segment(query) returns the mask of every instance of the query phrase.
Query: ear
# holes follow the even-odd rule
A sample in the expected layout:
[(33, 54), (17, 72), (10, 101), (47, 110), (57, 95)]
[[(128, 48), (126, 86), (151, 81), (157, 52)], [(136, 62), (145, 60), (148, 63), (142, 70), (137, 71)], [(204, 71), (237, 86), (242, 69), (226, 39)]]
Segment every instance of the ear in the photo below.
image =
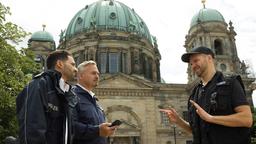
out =
[(84, 76), (83, 73), (79, 73), (78, 71), (77, 75), (78, 79), (80, 79)]
[(212, 56), (211, 55), (207, 55), (208, 60), (212, 60)]
[(63, 66), (64, 65), (62, 61), (61, 60), (57, 60), (55, 67), (59, 69), (61, 69)]

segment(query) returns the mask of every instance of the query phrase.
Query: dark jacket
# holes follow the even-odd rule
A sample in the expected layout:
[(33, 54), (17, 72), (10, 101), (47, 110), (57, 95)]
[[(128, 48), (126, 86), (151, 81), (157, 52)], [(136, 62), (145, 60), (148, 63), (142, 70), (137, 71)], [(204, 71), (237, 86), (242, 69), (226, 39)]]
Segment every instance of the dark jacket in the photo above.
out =
[(45, 72), (33, 78), (33, 79), (23, 90), (18, 96), (16, 100), (17, 110), (17, 114), (19, 125), (19, 138), (21, 144), (64, 144), (65, 140), (66, 120), (68, 120), (68, 144), (72, 144), (72, 136), (73, 132), (72, 127), (72, 120), (71, 118), (73, 109), (78, 101), (77, 97), (70, 91), (64, 93), (59, 87), (59, 81), (61, 77), (61, 73), (54, 70), (49, 70)]
[(99, 126), (100, 124), (105, 122), (105, 117), (103, 111), (103, 110), (97, 103), (95, 98), (94, 98), (86, 91), (79, 86), (74, 86), (74, 91), (76, 94), (80, 99), (79, 103), (78, 103), (74, 112), (73, 111), (75, 123), (75, 133), (74, 144), (105, 144), (107, 143), (106, 138), (99, 136)]

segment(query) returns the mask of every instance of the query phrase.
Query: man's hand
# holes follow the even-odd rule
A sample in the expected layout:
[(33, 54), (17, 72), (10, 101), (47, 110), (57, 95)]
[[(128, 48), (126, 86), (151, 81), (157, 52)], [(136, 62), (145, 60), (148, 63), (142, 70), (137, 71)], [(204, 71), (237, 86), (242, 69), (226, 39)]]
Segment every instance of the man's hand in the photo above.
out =
[(208, 122), (211, 122), (213, 116), (209, 114), (203, 109), (195, 102), (192, 100), (190, 100), (190, 102), (196, 109), (197, 114), (201, 117), (200, 118)]
[(105, 137), (107, 137), (113, 135), (115, 131), (118, 127), (119, 126), (116, 126), (108, 127), (112, 124), (110, 123), (103, 123), (99, 125), (99, 130), (100, 136)]
[(170, 122), (177, 123), (178, 122), (180, 118), (178, 114), (175, 109), (171, 108), (167, 109), (159, 109), (159, 111), (166, 113), (170, 121)]
[(252, 114), (249, 106), (247, 105), (243, 105), (235, 107), (234, 111), (236, 112), (234, 114), (226, 115), (217, 115), (219, 116), (209, 114), (204, 110), (196, 103), (194, 101), (190, 100), (191, 103), (196, 109), (197, 114), (201, 117), (200, 118), (210, 123), (212, 123), (226, 126), (231, 127), (246, 127), (250, 128), (252, 124)]
[(173, 123), (177, 124), (179, 126), (189, 133), (192, 133), (191, 129), (188, 123), (189, 122), (187, 122), (179, 116), (175, 109), (174, 108), (171, 108), (167, 109), (160, 109), (160, 111), (166, 113), (168, 117), (170, 122)]

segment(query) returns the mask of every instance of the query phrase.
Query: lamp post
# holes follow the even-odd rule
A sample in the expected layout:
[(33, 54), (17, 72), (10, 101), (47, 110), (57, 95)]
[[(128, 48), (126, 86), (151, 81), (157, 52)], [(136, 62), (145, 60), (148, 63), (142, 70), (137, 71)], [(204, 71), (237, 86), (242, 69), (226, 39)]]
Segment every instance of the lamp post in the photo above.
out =
[(171, 126), (173, 127), (174, 137), (174, 144), (176, 144), (176, 125)]

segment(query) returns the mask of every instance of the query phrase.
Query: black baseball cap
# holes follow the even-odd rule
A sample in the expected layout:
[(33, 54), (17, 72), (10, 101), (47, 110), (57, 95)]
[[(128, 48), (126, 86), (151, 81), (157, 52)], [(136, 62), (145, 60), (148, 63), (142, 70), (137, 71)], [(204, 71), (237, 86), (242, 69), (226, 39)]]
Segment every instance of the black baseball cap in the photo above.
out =
[(195, 47), (197, 48), (192, 48), (191, 51), (186, 53), (182, 55), (181, 59), (183, 62), (187, 62), (188, 64), (190, 56), (193, 54), (202, 54), (211, 55), (214, 59), (214, 54), (212, 50), (210, 48), (204, 47)]

